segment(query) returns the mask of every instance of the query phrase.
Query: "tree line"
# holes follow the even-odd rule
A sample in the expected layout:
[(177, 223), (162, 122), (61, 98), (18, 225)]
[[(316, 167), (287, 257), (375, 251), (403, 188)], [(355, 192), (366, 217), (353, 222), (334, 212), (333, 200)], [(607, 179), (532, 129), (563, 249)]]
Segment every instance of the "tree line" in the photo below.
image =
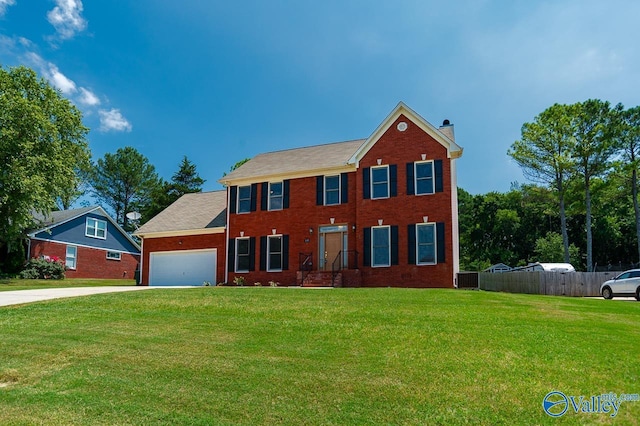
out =
[(194, 165), (185, 155), (170, 181), (162, 179), (148, 159), (133, 147), (124, 147), (93, 162), (87, 136), (89, 130), (82, 122), (82, 115), (79, 109), (43, 78), (27, 67), (22, 66), (6, 69), (0, 68), (0, 274), (17, 271), (25, 261), (25, 239), (27, 231), (35, 226), (34, 215), (48, 215), (51, 211), (68, 209), (82, 196), (88, 194), (113, 213), (115, 219), (127, 232), (135, 229), (126, 214), (136, 210), (142, 214), (141, 223), (146, 222), (185, 193), (200, 192), (205, 181), (199, 175)]
[(568, 105), (555, 104), (536, 116), (533, 121), (522, 126), (521, 138), (512, 144), (508, 153), (522, 169), (525, 176), (532, 183), (527, 185), (513, 185), (507, 194), (494, 193), (472, 196), (464, 191), (460, 191), (461, 268), (469, 270), (480, 270), (500, 261), (514, 267), (535, 261), (566, 262), (587, 271), (624, 265), (632, 265), (640, 262), (640, 212), (638, 204), (638, 173), (640, 149), (640, 106), (626, 109), (620, 104), (613, 106), (608, 102), (595, 99)]

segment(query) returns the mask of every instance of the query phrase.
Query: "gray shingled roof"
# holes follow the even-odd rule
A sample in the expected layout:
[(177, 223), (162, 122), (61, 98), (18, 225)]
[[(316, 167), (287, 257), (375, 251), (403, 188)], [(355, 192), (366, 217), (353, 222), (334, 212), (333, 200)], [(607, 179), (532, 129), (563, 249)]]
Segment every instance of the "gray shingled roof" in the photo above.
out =
[(226, 190), (218, 191), (185, 194), (172, 204), (138, 229), (135, 233), (135, 235), (164, 232), (194, 230), (221, 227), (226, 227), (226, 203), (227, 199)]
[(279, 174), (313, 171), (346, 165), (351, 157), (365, 141), (365, 139), (319, 145), (260, 154), (227, 175), (220, 180), (221, 182), (262, 177)]
[(86, 207), (75, 209), (57, 211), (53, 211), (45, 216), (40, 213), (33, 213), (33, 217), (36, 225), (38, 227), (55, 225), (69, 220), (91, 211), (99, 208), (96, 206), (89, 206), (91, 207)]

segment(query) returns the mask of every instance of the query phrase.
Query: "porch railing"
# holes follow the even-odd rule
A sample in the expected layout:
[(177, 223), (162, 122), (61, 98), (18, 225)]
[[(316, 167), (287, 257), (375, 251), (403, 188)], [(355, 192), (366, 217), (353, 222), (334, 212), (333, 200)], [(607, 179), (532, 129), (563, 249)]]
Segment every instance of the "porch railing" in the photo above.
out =
[(359, 253), (355, 250), (344, 250), (340, 251), (332, 263), (332, 286), (335, 286), (335, 279), (338, 273), (343, 270), (348, 269), (358, 269), (358, 257)]
[(301, 278), (300, 285), (303, 285), (305, 279), (313, 269), (313, 253), (304, 253), (300, 252), (299, 255), (299, 271), (301, 271)]

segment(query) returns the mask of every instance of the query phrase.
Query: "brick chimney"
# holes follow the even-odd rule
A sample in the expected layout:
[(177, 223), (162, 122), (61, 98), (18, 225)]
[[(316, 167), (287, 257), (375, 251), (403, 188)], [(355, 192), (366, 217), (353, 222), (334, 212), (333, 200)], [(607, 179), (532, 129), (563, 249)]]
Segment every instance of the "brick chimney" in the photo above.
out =
[(446, 118), (443, 122), (442, 126), (439, 127), (439, 131), (449, 138), (450, 140), (455, 142), (454, 127), (454, 125), (450, 123), (451, 122), (447, 119)]

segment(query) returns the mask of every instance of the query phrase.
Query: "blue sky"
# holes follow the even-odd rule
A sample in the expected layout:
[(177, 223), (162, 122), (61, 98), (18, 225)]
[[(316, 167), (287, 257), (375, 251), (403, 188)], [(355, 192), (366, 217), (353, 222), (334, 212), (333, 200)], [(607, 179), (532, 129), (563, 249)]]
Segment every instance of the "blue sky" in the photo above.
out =
[(488, 0), (432, 1), (310, 1), (124, 0), (95, 1), (67, 0), (0, 0), (0, 63), (3, 67), (25, 64), (44, 76), (82, 110), (94, 159), (125, 146), (133, 146), (149, 159), (162, 177), (170, 180), (184, 154), (195, 163), (208, 191), (222, 188), (216, 181), (238, 160), (268, 151), (368, 137), (400, 100), (436, 126), (448, 118), (455, 126), (456, 140), (465, 150), (458, 164), (458, 185), (474, 194), (508, 190), (512, 181), (525, 182), (521, 172), (505, 152), (520, 135), (520, 126), (554, 103), (571, 103), (597, 98), (631, 107), (640, 104), (640, 24), (640, 1), (492, 1)]

